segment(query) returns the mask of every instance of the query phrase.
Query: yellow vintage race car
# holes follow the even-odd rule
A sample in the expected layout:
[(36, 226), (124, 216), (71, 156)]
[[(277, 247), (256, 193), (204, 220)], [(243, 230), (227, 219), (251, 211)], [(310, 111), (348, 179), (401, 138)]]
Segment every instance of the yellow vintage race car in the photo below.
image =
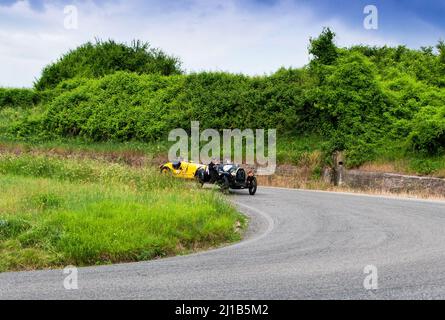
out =
[(195, 179), (197, 171), (201, 168), (205, 168), (206, 166), (201, 164), (183, 161), (175, 161), (169, 162), (164, 164), (160, 166), (160, 172), (164, 174), (170, 174), (175, 177), (187, 179)]

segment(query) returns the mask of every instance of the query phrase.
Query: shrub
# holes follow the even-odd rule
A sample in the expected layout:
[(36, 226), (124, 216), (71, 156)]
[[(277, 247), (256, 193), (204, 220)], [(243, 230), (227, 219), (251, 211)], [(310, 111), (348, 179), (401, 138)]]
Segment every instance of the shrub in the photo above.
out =
[(118, 141), (138, 140), (143, 141), (153, 141), (159, 139), (161, 134), (165, 133), (170, 126), (170, 119), (175, 116), (169, 108), (172, 101), (178, 94), (183, 78), (179, 76), (171, 77), (165, 77), (157, 75), (141, 75), (119, 72), (100, 79), (91, 79), (72, 90), (61, 94), (48, 105), (42, 120), (43, 125), (43, 131), (66, 137), (80, 136), (97, 141), (113, 140)]
[(37, 104), (39, 99), (37, 95), (34, 90), (30, 89), (18, 89), (0, 88), (0, 110), (8, 107), (15, 108), (29, 108)]
[(413, 130), (409, 136), (409, 140), (413, 149), (417, 151), (431, 155), (436, 155), (445, 152), (445, 107), (439, 108), (428, 107), (421, 110), (413, 120)]
[(119, 71), (125, 71), (134, 72), (140, 74), (149, 74), (172, 75), (181, 73), (180, 62), (176, 57), (170, 56), (158, 49), (150, 48), (148, 43), (143, 43), (139, 41), (134, 41), (131, 45), (121, 44), (110, 40), (108, 41), (97, 41), (94, 44), (89, 42), (69, 52), (63, 56), (56, 62), (45, 67), (40, 78), (35, 84), (35, 88), (40, 91), (55, 88), (61, 81), (78, 77), (85, 78), (98, 78)]
[(353, 52), (344, 54), (335, 65), (325, 67), (329, 74), (321, 85), (313, 90), (312, 96), (315, 101), (315, 106), (318, 110), (320, 118), (319, 122), (322, 133), (329, 140), (328, 151), (343, 150), (350, 150), (348, 162), (354, 165), (358, 165), (365, 161), (370, 159), (373, 149), (389, 125), (389, 121), (386, 114), (390, 107), (390, 101), (377, 81), (376, 70), (366, 57), (357, 53)]
[(19, 136), (55, 136), (70, 137), (79, 136), (96, 141), (104, 141), (108, 140), (121, 141), (135, 140), (140, 141), (155, 141), (165, 137), (170, 130), (178, 127), (189, 129), (191, 120), (200, 121), (201, 127), (218, 129), (233, 128), (275, 128), (282, 132), (302, 131), (310, 120), (305, 93), (306, 85), (302, 84), (308, 76), (305, 71), (283, 69), (269, 77), (251, 77), (221, 73), (206, 73), (172, 76), (150, 75), (137, 75), (133, 73), (120, 72), (97, 79), (74, 79), (60, 83), (55, 89), (47, 90), (45, 96), (45, 108), (31, 116), (26, 117), (14, 125), (12, 130)]

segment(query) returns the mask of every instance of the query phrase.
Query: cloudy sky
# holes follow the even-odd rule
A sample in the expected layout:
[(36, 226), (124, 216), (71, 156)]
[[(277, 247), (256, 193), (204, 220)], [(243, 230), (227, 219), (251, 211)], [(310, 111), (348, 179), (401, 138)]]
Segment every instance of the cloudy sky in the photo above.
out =
[[(55, 60), (63, 53), (89, 40), (110, 38), (124, 42), (139, 39), (150, 42), (153, 47), (158, 47), (181, 58), (186, 71), (219, 70), (252, 74), (268, 74), (283, 66), (301, 67), (308, 62), (307, 46), (309, 37), (318, 35), (324, 26), (330, 26), (337, 34), (337, 43), (342, 46), (360, 43), (374, 45), (394, 45), (403, 44), (414, 48), (436, 44), (438, 40), (445, 37), (445, 1), (421, 0), (344, 0), (175, 0), (80, 0), (76, 1), (48, 0), (0, 0), (0, 86), (31, 87), (45, 65)], [(378, 10), (378, 30), (366, 30), (362, 24), (366, 16), (363, 11), (367, 5), (375, 5)], [(65, 6), (75, 6), (77, 13), (77, 28), (73, 29), (71, 10), (64, 14)]]

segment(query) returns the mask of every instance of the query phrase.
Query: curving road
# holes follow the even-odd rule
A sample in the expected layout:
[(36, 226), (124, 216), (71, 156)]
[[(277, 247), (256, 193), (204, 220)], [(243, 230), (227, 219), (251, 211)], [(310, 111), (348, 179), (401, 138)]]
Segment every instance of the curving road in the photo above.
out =
[[(156, 261), (79, 269), (79, 290), (65, 290), (63, 286), (64, 275), (61, 270), (0, 274), (0, 298), (5, 299), (232, 299), (368, 299), (402, 298), (431, 299), (445, 298), (445, 202), (405, 200), (368, 196), (267, 188), (261, 188), (255, 197), (248, 196), (244, 191), (230, 196), (252, 220), (245, 241), (228, 247), (187, 256), (170, 258)], [(364, 288), (364, 267), (373, 264), (378, 270), (378, 289), (370, 291)]]

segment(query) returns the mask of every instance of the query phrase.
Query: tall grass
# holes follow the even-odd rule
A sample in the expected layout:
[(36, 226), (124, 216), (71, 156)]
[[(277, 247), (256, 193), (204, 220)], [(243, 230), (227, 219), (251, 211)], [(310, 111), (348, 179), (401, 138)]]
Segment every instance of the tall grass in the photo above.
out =
[(42, 156), (17, 156), (8, 154), (0, 156), (0, 271), (21, 270), (61, 266), (72, 264), (80, 266), (128, 261), (137, 261), (184, 253), (201, 248), (205, 248), (240, 239), (240, 234), (235, 227), (239, 222), (244, 225), (244, 218), (216, 192), (197, 189), (194, 185), (162, 176), (152, 169), (136, 169), (123, 165), (90, 160), (64, 160)]
[(425, 175), (437, 177), (441, 178), (445, 178), (445, 155), (440, 155), (430, 156), (420, 153), (407, 152), (403, 150), (403, 145), (392, 142), (386, 143), (384, 148), (379, 148), (377, 151), (378, 157), (372, 161), (367, 162), (360, 166), (360, 168), (369, 171), (389, 172), (423, 176)]

